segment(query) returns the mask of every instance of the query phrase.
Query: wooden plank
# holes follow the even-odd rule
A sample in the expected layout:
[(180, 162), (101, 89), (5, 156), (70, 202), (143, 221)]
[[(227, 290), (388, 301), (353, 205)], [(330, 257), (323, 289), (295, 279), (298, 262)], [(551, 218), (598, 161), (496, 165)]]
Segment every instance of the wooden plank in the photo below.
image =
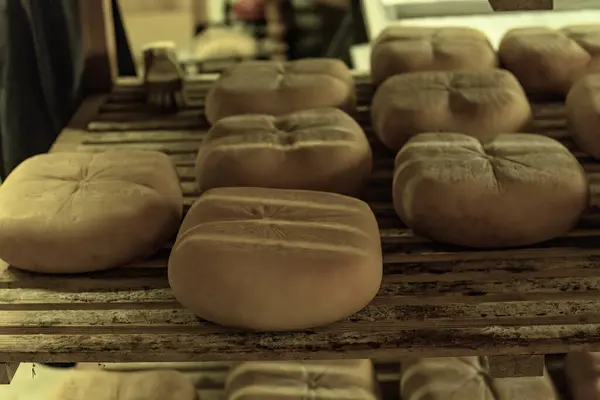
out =
[[(371, 305), (354, 315), (344, 320), (319, 329), (322, 331), (334, 332), (351, 330), (367, 333), (375, 329), (392, 332), (396, 331), (420, 329), (481, 328), (497, 326), (514, 327), (534, 323), (538, 325), (561, 325), (585, 323), (600, 323), (598, 306), (591, 300), (584, 302), (567, 301), (544, 302), (517, 302), (501, 304), (496, 303), (429, 305)], [(19, 310), (18, 314), (14, 312), (3, 312), (0, 316), (0, 335), (11, 334), (81, 334), (120, 333), (125, 334), (142, 333), (173, 334), (226, 334), (236, 331), (206, 322), (174, 303), (154, 304), (141, 302), (134, 308), (119, 307), (130, 303), (122, 303), (111, 305), (95, 303), (96, 308), (89, 306), (84, 309), (62, 309), (62, 304), (47, 304), (48, 313), (37, 310)], [(402, 324), (393, 322), (402, 320)]]
[(86, 133), (82, 134), (82, 144), (87, 145), (110, 145), (133, 144), (156, 143), (191, 142), (195, 144), (203, 140), (206, 134), (206, 130), (191, 130), (160, 130), (138, 131), (111, 132), (93, 133)]
[(576, 325), (559, 325), (449, 329), (384, 331), (377, 329), (367, 333), (353, 330), (329, 332), (317, 329), (305, 332), (265, 333), (241, 332), (229, 332), (225, 335), (213, 334), (202, 335), (196, 334), (103, 334), (79, 335), (59, 334), (37, 335), (0, 335), (0, 358), (9, 362), (35, 359), (39, 362), (82, 362), (86, 361), (103, 362), (158, 362), (248, 360), (347, 359), (371, 358), (383, 361), (396, 361), (404, 358), (484, 355), (537, 354), (558, 353), (568, 351), (596, 351), (600, 349), (600, 326), (596, 324), (580, 324)]
[(80, 104), (80, 106), (69, 122), (66, 128), (62, 130), (60, 134), (50, 150), (52, 152), (57, 152), (74, 151), (81, 142), (87, 125), (92, 116), (97, 114), (100, 107), (106, 100), (106, 95), (97, 95), (89, 97)]
[(176, 119), (150, 117), (139, 121), (94, 121), (89, 123), (87, 129), (91, 131), (120, 131), (143, 130), (161, 130), (190, 129), (196, 129), (204, 128), (207, 126), (206, 122), (201, 120), (201, 114), (199, 111), (192, 114), (194, 115), (189, 115), (185, 118)]
[[(392, 275), (384, 275), (383, 281), (376, 297), (370, 304), (377, 306), (468, 304), (497, 302), (590, 300), (597, 299), (600, 294), (600, 277), (554, 278), (516, 278), (505, 281), (479, 281), (471, 280), (459, 281), (425, 282), (403, 281)], [(155, 282), (146, 278), (150, 282), (145, 283), (144, 278), (140, 278), (140, 284), (129, 289), (129, 282), (125, 281), (124, 287), (119, 291), (116, 287), (102, 291), (86, 291), (82, 289), (76, 292), (60, 291), (50, 292), (46, 289), (31, 288), (21, 289), (12, 288), (0, 290), (0, 310), (31, 310), (59, 308), (88, 309), (98, 309), (108, 305), (112, 308), (130, 308), (143, 303), (143, 307), (178, 307), (169, 288), (149, 288), (144, 286)], [(120, 282), (116, 281), (114, 287)]]
[(545, 363), (543, 355), (503, 355), (499, 356), (493, 356), (488, 358), (490, 376), (493, 378), (530, 377), (539, 376), (543, 376)]
[(555, 0), (488, 0), (494, 11), (529, 11), (533, 10), (537, 11), (542, 10), (551, 10), (554, 8), (553, 4)]

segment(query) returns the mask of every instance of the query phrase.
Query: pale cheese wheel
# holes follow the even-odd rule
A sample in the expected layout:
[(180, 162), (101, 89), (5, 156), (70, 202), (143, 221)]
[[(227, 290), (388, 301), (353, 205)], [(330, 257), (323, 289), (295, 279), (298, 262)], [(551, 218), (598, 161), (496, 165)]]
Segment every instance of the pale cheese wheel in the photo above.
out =
[(0, 258), (15, 267), (36, 272), (53, 273), (76, 273), (96, 271), (116, 267), (149, 255), (158, 250), (177, 232), (182, 217), (183, 197), (176, 170), (169, 157), (161, 152), (118, 150), (101, 153), (54, 153), (35, 156), (21, 163), (0, 186)]
[(484, 142), (490, 141), (499, 133), (523, 131), (532, 119), (532, 111), (528, 100), (522, 88), (514, 76), (509, 71), (496, 69), (487, 71), (459, 71), (421, 72), (398, 75), (389, 79), (376, 90), (371, 107), (373, 129), (385, 146), (396, 152), (414, 135), (426, 132), (461, 132), (475, 137)]
[(184, 220), (169, 259), (168, 274), (172, 290), (177, 300), (200, 317), (219, 324), (263, 331), (296, 330), (328, 324), (345, 318), (365, 307), (377, 293), (382, 279), (382, 253), (377, 222), (368, 205), (360, 200), (336, 194), (312, 191), (254, 188), (220, 188), (206, 191), (192, 207)]
[(323, 191), (351, 195), (358, 195), (366, 180), (370, 177), (372, 164), (371, 148), (361, 127), (349, 115), (338, 109), (325, 108), (297, 112), (279, 117), (263, 115), (249, 115), (229, 117), (218, 121), (211, 129), (200, 147), (195, 166), (196, 181), (201, 191), (219, 187), (238, 187), (242, 186)]
[(90, 371), (71, 371), (51, 392), (45, 400), (137, 400), (141, 399), (148, 400), (199, 400), (196, 389), (189, 379), (179, 372), (166, 370), (158, 371), (122, 373), (88, 370)]
[(500, 134), (495, 141), (484, 146), (478, 140), (463, 134), (424, 133), (412, 138), (397, 155), (393, 184), (393, 198), (395, 210), (406, 225), (418, 233), (440, 242), (471, 247), (496, 248), (531, 245), (563, 235), (575, 226), (589, 203), (589, 190), (586, 175), (576, 158), (560, 143), (547, 137), (531, 134)]
[[(561, 399), (553, 383), (547, 370), (545, 368), (542, 376), (528, 377), (521, 377), (499, 378), (493, 379), (492, 383), (498, 394), (499, 400), (557, 400)], [(591, 400), (590, 397), (585, 400)]]
[(356, 101), (353, 76), (350, 70), (342, 61), (335, 59), (304, 59), (289, 62), (267, 61), (249, 61), (241, 63), (225, 71), (210, 89), (206, 99), (206, 116), (209, 122), (213, 124), (225, 117), (244, 114), (264, 114), (277, 116), (308, 109), (326, 107), (335, 107), (350, 111), (354, 110)]
[(226, 395), (229, 400), (301, 400), (309, 398), (313, 400), (379, 400), (379, 391), (372, 364), (370, 360), (341, 360), (339, 361), (268, 362), (244, 362), (232, 369), (226, 383)]
[(598, 128), (600, 125), (600, 73), (596, 73), (585, 76), (581, 79), (573, 86), (568, 95), (566, 101), (566, 107), (567, 115), (570, 131), (574, 139), (581, 149), (592, 157), (600, 159), (600, 132)]
[(486, 371), (483, 367), (478, 357), (450, 357), (446, 358), (431, 358), (407, 360), (402, 362), (400, 381), (400, 393), (403, 400), (485, 400), (500, 400), (494, 396), (493, 388), (489, 385), (490, 379)]
[(498, 64), (496, 53), (485, 34), (478, 30), (466, 27), (421, 27), (393, 26), (384, 29), (374, 42), (371, 53), (371, 75), (375, 85), (379, 85), (392, 76), (408, 72), (454, 70), (483, 70), (496, 68)]
[(543, 27), (516, 28), (507, 32), (501, 41), (499, 48), (499, 55), (502, 65), (514, 73), (526, 90), (532, 92), (565, 95), (573, 84), (582, 74), (595, 70), (599, 70), (600, 64), (600, 24), (590, 25), (571, 26), (561, 29), (554, 29)]
[(402, 363), (400, 390), (403, 400), (559, 400), (558, 395), (546, 370), (542, 377), (525, 377), (493, 379), (485, 367), (482, 359), (478, 357), (448, 357), (446, 358), (432, 358), (408, 360)]

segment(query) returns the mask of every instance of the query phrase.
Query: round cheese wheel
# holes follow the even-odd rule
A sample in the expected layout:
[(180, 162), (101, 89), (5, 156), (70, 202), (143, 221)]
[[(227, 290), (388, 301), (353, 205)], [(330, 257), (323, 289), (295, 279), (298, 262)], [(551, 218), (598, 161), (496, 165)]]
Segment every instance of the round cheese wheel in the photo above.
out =
[(585, 173), (575, 157), (560, 143), (547, 137), (530, 134), (500, 134), (495, 141), (483, 146), (478, 140), (463, 134), (424, 133), (413, 138), (397, 155), (393, 184), (393, 198), (395, 210), (406, 225), (418, 233), (443, 243), (475, 247), (495, 248), (530, 245), (563, 235), (575, 226), (588, 204), (588, 185)]
[(508, 31), (501, 41), (498, 52), (502, 65), (515, 74), (523, 86), (528, 92), (532, 92), (565, 95), (576, 80), (590, 68), (596, 68), (599, 60), (600, 52), (600, 24), (595, 25), (573, 26), (558, 30), (545, 27), (518, 28)]
[(389, 79), (377, 89), (372, 102), (372, 121), (375, 132), (382, 142), (393, 151), (397, 151), (414, 135), (426, 132), (461, 132), (477, 138), (484, 142), (492, 140), (498, 133), (522, 131), (532, 119), (532, 111), (525, 93), (514, 76), (507, 71), (496, 69), (482, 72), (469, 71), (420, 72), (398, 75)]
[(337, 361), (306, 361), (284, 362), (244, 362), (233, 368), (228, 376), (226, 384), (226, 395), (229, 400), (278, 400), (283, 398), (287, 400), (297, 399), (332, 400), (377, 400), (379, 391), (372, 364), (370, 360), (341, 360)]
[(581, 149), (590, 155), (595, 158), (600, 158), (600, 132), (597, 127), (600, 126), (600, 73), (595, 73), (586, 76), (579, 80), (571, 89), (566, 99), (566, 106), (567, 116), (571, 134)]
[(485, 34), (478, 30), (465, 27), (446, 27), (442, 28), (395, 26), (383, 29), (373, 45), (371, 53), (371, 76), (375, 85), (379, 85), (391, 76), (408, 72), (451, 70), (482, 70), (496, 68), (498, 64), (496, 53)]
[(453, 399), (476, 400), (558, 400), (559, 397), (547, 372), (542, 377), (527, 377), (494, 379), (490, 377), (489, 372), (484, 366), (486, 361), (480, 357), (448, 357), (444, 358), (429, 358), (408, 360), (402, 363), (400, 390), (403, 400), (442, 400)]
[(279, 117), (260, 115), (247, 115), (230, 117), (220, 120), (212, 127), (200, 148), (196, 162), (196, 181), (201, 191), (219, 187), (232, 187), (243, 186), (324, 191), (357, 196), (365, 181), (370, 177), (372, 162), (371, 149), (362, 128), (346, 112), (333, 108), (325, 108), (297, 112)]
[(197, 391), (193, 384), (186, 376), (178, 371), (161, 370), (142, 372), (129, 372), (123, 373), (99, 371), (74, 371), (69, 373), (46, 398), (46, 400), (137, 400), (141, 399), (148, 400), (198, 400)]
[(324, 192), (257, 188), (219, 188), (206, 191), (192, 207), (185, 218), (169, 259), (168, 272), (170, 285), (177, 300), (202, 318), (222, 325), (267, 331), (304, 329), (327, 324), (343, 319), (365, 307), (378, 292), (382, 277), (382, 257), (378, 226), (374, 216), (367, 204), (354, 198)]
[(25, 161), (17, 167), (0, 187), (0, 258), (18, 268), (43, 273), (75, 273), (95, 271), (120, 266), (139, 258), (147, 256), (159, 249), (176, 233), (181, 220), (183, 199), (177, 173), (169, 157), (159, 152), (141, 151), (113, 151), (102, 153), (54, 153), (35, 156)]
[(240, 63), (225, 71), (210, 89), (206, 99), (206, 116), (209, 122), (213, 124), (224, 117), (243, 114), (264, 114), (277, 116), (303, 110), (324, 107), (335, 107), (350, 111), (354, 110), (356, 100), (354, 88), (354, 80), (350, 70), (342, 61), (334, 59), (303, 59), (289, 62), (267, 61), (251, 61)]

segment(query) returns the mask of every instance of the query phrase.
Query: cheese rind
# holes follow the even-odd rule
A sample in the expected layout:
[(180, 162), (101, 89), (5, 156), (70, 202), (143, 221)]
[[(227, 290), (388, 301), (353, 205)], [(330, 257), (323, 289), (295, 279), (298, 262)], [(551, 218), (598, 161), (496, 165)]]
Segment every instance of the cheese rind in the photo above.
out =
[(566, 107), (567, 115), (570, 131), (574, 139), (581, 149), (596, 159), (600, 159), (600, 136), (597, 128), (600, 124), (600, 73), (594, 73), (581, 78), (571, 89), (566, 99)]
[(450, 399), (471, 400), (558, 400), (558, 396), (555, 390), (547, 372), (541, 377), (534, 377), (499, 379), (492, 379), (487, 370), (482, 364), (482, 359), (478, 357), (450, 357), (446, 358), (433, 358), (408, 360), (402, 363), (400, 386), (400, 392), (403, 400), (446, 400)]
[(55, 153), (39, 155), (26, 160), (15, 169), (0, 187), (0, 258), (18, 268), (43, 273), (76, 273), (96, 271), (119, 266), (151, 254), (162, 247), (176, 232), (181, 220), (183, 197), (176, 170), (168, 155), (159, 152), (119, 150), (100, 153)]
[(371, 172), (372, 156), (368, 141), (360, 125), (340, 109), (324, 108), (297, 112), (279, 117), (263, 115), (249, 115), (230, 117), (220, 120), (212, 127), (199, 150), (195, 166), (196, 181), (201, 191), (219, 187), (238, 187), (242, 186), (323, 191), (357, 196)]
[(184, 375), (175, 371), (163, 370), (165, 371), (137, 372), (122, 373), (99, 371), (72, 371), (57, 386), (46, 399), (51, 400), (136, 400), (140, 399), (149, 400), (198, 400), (196, 389), (190, 380)]
[(370, 360), (346, 360), (340, 361), (271, 362), (250, 362), (242, 363), (232, 370), (226, 383), (226, 394), (230, 400), (290, 400), (310, 398), (316, 400), (377, 400), (379, 391), (374, 375), (373, 367)]
[(371, 75), (375, 85), (379, 85), (392, 76), (404, 73), (424, 71), (460, 70), (483, 70), (497, 68), (498, 62), (495, 51), (484, 33), (475, 29), (463, 27), (417, 27), (393, 26), (383, 30), (374, 43), (371, 53)]
[(565, 95), (571, 87), (582, 75), (592, 71), (600, 71), (600, 24), (593, 25), (579, 25), (569, 26), (558, 30), (545, 27), (516, 28), (508, 31), (502, 39), (500, 44), (498, 53), (503, 66), (515, 74), (525, 89), (530, 92)]
[(425, 133), (412, 138), (397, 155), (393, 186), (393, 199), (396, 212), (405, 223), (418, 234), (425, 235), (439, 242), (472, 247), (497, 248), (530, 245), (563, 235), (575, 226), (589, 203), (589, 190), (586, 175), (576, 158), (560, 143), (547, 137), (533, 134), (502, 134), (494, 141), (484, 146), (477, 140), (466, 135), (445, 133)]
[(325, 107), (334, 107), (349, 111), (354, 111), (356, 99), (352, 73), (342, 61), (335, 59), (303, 59), (289, 62), (265, 61), (250, 61), (241, 63), (225, 71), (219, 80), (215, 82), (209, 91), (206, 101), (206, 116), (209, 122), (213, 124), (224, 117), (246, 114), (264, 114), (277, 116), (303, 110)]
[(246, 188), (220, 188), (206, 191), (192, 207), (184, 220), (169, 260), (169, 280), (175, 296), (181, 303), (201, 317), (219, 324), (259, 330), (295, 330), (328, 324), (344, 318), (358, 311), (368, 304), (378, 291), (382, 276), (382, 256), (377, 222), (368, 205), (359, 200), (340, 195), (322, 192), (276, 189)]
[(532, 110), (524, 91), (514, 76), (507, 71), (497, 69), (486, 71), (453, 71), (409, 73), (395, 76), (389, 79), (376, 90), (371, 107), (373, 127), (380, 140), (391, 150), (397, 151), (412, 137), (423, 132), (460, 132), (475, 137), (484, 142), (492, 141), (499, 133), (520, 132), (532, 121)]

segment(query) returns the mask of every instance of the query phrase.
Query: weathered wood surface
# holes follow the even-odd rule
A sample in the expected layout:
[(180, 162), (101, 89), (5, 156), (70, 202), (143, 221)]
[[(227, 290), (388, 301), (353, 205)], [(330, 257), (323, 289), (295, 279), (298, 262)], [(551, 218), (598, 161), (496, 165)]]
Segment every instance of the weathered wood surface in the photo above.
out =
[(525, 377), (544, 376), (545, 362), (543, 355), (500, 355), (496, 356), (488, 357), (489, 372), (491, 377), (498, 378)]
[[(50, 362), (95, 361), (173, 361), (328, 358), (369, 358), (386, 361), (419, 356), (545, 354), (587, 349), (600, 350), (600, 226), (599, 199), (600, 165), (575, 147), (565, 127), (564, 108), (561, 103), (535, 104), (537, 131), (558, 139), (570, 147), (588, 171), (593, 194), (593, 205), (575, 230), (561, 238), (528, 248), (489, 251), (464, 249), (436, 244), (413, 235), (395, 215), (390, 202), (392, 155), (372, 139), (377, 167), (365, 195), (379, 219), (384, 253), (385, 278), (377, 298), (361, 312), (330, 326), (294, 333), (253, 333), (223, 328), (201, 320), (182, 308), (173, 297), (167, 283), (166, 268), (169, 246), (152, 257), (112, 271), (74, 276), (48, 276), (26, 273), (7, 266), (0, 266), (0, 360)], [(87, 129), (68, 128), (56, 144), (54, 151), (101, 151), (118, 147), (146, 148), (163, 151), (171, 156), (179, 172), (188, 208), (198, 195), (193, 182), (193, 165), (197, 149), (208, 127), (203, 117), (203, 99), (210, 82), (195, 79), (187, 85), (194, 104), (174, 116), (150, 114), (142, 103), (141, 86), (131, 82), (117, 86), (108, 98), (92, 98), (82, 108), (78, 122), (87, 121)], [(355, 116), (370, 134), (368, 111), (372, 88), (361, 78), (357, 78), (361, 105)]]
[(525, 11), (552, 10), (554, 7), (554, 0), (488, 0), (494, 11)]

